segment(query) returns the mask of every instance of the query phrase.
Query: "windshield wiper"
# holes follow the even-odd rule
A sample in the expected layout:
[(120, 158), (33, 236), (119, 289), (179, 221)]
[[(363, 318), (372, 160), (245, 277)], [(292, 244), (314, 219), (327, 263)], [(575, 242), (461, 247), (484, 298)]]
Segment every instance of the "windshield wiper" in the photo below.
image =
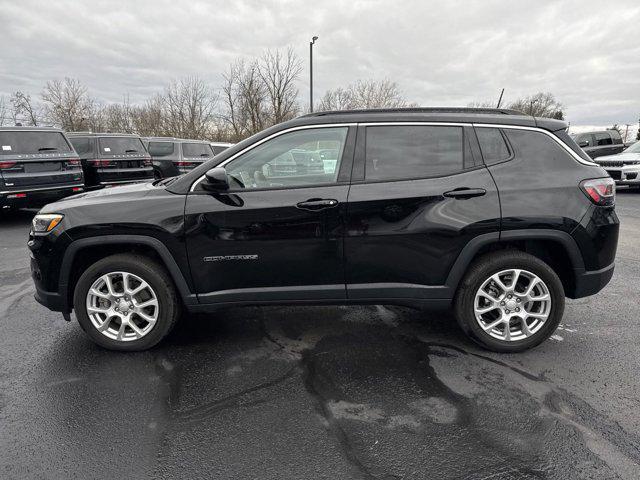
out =
[(42, 147), (38, 149), (39, 152), (44, 151), (56, 151), (59, 149), (56, 147)]
[(138, 150), (134, 149), (128, 149), (124, 151), (126, 152), (124, 153), (138, 153)]

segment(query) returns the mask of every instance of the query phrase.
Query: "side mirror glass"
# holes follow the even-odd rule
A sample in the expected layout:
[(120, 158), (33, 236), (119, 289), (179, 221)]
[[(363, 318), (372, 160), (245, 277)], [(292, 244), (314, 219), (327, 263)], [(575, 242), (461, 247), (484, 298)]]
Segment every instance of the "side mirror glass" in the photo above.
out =
[(226, 170), (222, 167), (216, 167), (207, 171), (205, 175), (205, 180), (202, 184), (203, 188), (208, 191), (225, 191), (229, 189), (229, 184), (227, 175)]

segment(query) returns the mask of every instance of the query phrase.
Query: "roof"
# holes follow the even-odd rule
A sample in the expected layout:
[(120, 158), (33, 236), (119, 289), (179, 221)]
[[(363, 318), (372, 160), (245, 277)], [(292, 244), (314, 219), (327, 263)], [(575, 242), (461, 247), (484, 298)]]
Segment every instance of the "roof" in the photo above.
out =
[(173, 137), (141, 137), (146, 141), (166, 141), (183, 142), (198, 143), (202, 143), (209, 144), (210, 142), (206, 140), (185, 139)]
[(525, 113), (510, 109), (488, 108), (460, 107), (409, 107), (407, 108), (369, 109), (336, 110), (315, 112), (304, 115), (301, 117), (312, 117), (332, 115), (351, 114), (375, 114), (379, 113), (386, 114), (397, 113), (401, 114), (410, 113), (457, 113), (480, 114), (515, 115), (523, 116)]
[(66, 132), (67, 136), (72, 137), (128, 137), (141, 138), (136, 134), (114, 133), (106, 133), (84, 132)]
[(457, 107), (422, 107), (418, 108), (407, 108), (352, 110), (317, 112), (301, 116), (283, 124), (289, 127), (297, 125), (307, 125), (333, 123), (400, 122), (422, 122), (477, 123), (537, 127), (543, 128), (550, 131), (555, 131), (567, 128), (567, 123), (560, 120), (530, 116), (514, 110), (504, 109)]
[(45, 131), (62, 132), (62, 129), (54, 127), (26, 126), (0, 126), (0, 131)]

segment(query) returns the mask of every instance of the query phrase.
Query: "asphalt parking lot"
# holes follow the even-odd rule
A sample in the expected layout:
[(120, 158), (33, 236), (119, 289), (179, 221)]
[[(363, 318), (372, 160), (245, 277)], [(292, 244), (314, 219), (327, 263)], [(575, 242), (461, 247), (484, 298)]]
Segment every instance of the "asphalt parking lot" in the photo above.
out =
[(145, 353), (126, 354), (104, 351), (87, 340), (76, 322), (68, 323), (34, 302), (26, 244), (31, 212), (12, 213), (0, 222), (0, 478), (250, 478), (254, 479), (351, 478), (380, 479), (413, 478), (558, 478), (640, 478), (640, 431), (638, 366), (640, 362), (640, 192), (619, 192), (617, 209), (622, 222), (616, 272), (611, 283), (599, 296), (568, 302), (564, 320), (555, 336), (536, 349), (522, 354), (502, 355), (483, 352), (464, 337), (450, 316), (394, 307), (294, 307), (240, 308), (205, 317), (186, 318), (162, 345)]

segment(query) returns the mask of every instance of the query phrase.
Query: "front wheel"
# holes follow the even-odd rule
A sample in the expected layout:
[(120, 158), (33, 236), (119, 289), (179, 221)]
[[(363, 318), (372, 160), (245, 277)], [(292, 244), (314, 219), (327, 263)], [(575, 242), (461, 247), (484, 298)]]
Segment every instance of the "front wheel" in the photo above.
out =
[(552, 268), (540, 259), (524, 252), (514, 251), (502, 251), (485, 255), (476, 261), (465, 276), (459, 289), (454, 302), (455, 315), (461, 328), (475, 341), (487, 349), (499, 352), (520, 352), (536, 346), (548, 338), (556, 329), (562, 317), (564, 309), (564, 291), (562, 283)]
[(150, 348), (162, 340), (172, 329), (180, 313), (180, 304), (172, 282), (162, 267), (149, 258), (130, 254), (117, 254), (100, 260), (88, 268), (80, 277), (74, 290), (74, 308), (80, 325), (94, 342), (106, 348), (116, 350), (138, 351)]

